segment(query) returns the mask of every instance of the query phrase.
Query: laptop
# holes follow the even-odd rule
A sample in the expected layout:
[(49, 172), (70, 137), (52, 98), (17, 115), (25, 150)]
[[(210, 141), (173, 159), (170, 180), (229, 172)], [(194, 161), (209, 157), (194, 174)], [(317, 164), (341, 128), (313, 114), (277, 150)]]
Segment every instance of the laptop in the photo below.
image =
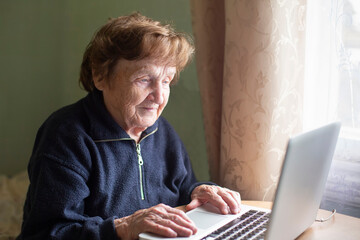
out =
[(340, 129), (340, 123), (332, 123), (311, 131), (296, 136), (289, 139), (276, 192), (272, 210), (254, 207), (246, 205), (241, 205), (241, 213), (234, 215), (223, 215), (214, 207), (210, 205), (204, 205), (186, 213), (194, 222), (198, 229), (198, 232), (190, 237), (166, 238), (150, 233), (141, 233), (139, 236), (140, 240), (148, 240), (181, 239), (185, 240), (214, 239), (281, 239), (294, 239), (312, 225), (315, 220), (327, 179), (335, 148)]

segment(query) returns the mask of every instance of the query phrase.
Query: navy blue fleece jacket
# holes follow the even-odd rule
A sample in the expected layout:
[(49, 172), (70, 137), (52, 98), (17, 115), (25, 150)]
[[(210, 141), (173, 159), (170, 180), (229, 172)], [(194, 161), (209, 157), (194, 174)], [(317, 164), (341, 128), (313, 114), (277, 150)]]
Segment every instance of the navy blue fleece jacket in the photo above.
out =
[(28, 168), (30, 183), (24, 208), (24, 216), (21, 235), (17, 239), (117, 239), (114, 224), (114, 219), (130, 215), (137, 210), (150, 207), (160, 203), (176, 206), (188, 203), (193, 189), (200, 184), (196, 180), (188, 156), (182, 143), (178, 136), (166, 120), (161, 117), (143, 133), (141, 141), (137, 144), (112, 118), (104, 106), (101, 92), (96, 91), (74, 104), (63, 108), (52, 114), (39, 129)]

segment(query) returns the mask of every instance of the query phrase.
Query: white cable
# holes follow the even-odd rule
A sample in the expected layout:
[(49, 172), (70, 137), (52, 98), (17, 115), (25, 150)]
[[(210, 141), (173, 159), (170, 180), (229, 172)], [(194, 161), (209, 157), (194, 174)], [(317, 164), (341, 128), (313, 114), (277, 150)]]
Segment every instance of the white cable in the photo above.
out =
[(316, 222), (325, 222), (331, 219), (334, 215), (336, 213), (336, 209), (333, 209), (331, 215), (328, 217), (324, 219), (324, 218), (319, 219), (315, 219)]

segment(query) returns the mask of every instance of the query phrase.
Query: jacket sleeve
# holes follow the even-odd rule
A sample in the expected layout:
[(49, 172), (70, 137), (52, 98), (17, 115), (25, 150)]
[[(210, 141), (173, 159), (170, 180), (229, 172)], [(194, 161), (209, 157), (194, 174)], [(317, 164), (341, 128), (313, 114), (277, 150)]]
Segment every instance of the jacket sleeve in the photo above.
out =
[(88, 173), (79, 167), (72, 165), (67, 165), (62, 161), (53, 156), (46, 154), (42, 154), (29, 168), (30, 185), (24, 209), (24, 220), (22, 228), (22, 232), (18, 239), (95, 239), (117, 239), (114, 224), (115, 216), (107, 219), (104, 219), (98, 216), (92, 217), (84, 215), (85, 204), (85, 200), (90, 194), (89, 188), (87, 187)]

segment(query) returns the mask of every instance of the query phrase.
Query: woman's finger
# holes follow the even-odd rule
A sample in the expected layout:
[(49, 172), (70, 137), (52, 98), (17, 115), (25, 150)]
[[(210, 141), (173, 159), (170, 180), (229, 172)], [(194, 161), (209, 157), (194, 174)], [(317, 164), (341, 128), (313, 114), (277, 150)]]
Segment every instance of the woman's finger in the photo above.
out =
[(165, 205), (161, 204), (150, 209), (147, 218), (150, 221), (148, 225), (150, 229), (147, 230), (154, 233), (162, 232), (160, 233), (164, 234), (163, 233), (173, 235), (173, 233), (166, 228), (169, 228), (179, 236), (189, 236), (197, 232), (197, 228), (190, 218), (182, 211)]
[(192, 228), (185, 227), (183, 224), (183, 221), (182, 223), (178, 222), (182, 220), (177, 219), (173, 219), (175, 218), (168, 216), (171, 218), (163, 218), (159, 219), (155, 222), (153, 222), (154, 224), (151, 229), (155, 229), (150, 231), (152, 232), (157, 233), (158, 230), (164, 231), (161, 229), (168, 231), (168, 229), (170, 229), (177, 234), (175, 235), (177, 236), (186, 237), (190, 236), (195, 233), (197, 232), (195, 231), (193, 231)]
[(207, 201), (216, 207), (220, 210), (222, 214), (229, 214), (229, 207), (228, 205), (220, 195), (216, 194), (217, 195), (214, 195)]
[(192, 196), (193, 201), (187, 207), (187, 209), (192, 209), (207, 202), (211, 203), (213, 205), (219, 209), (223, 214), (233, 213), (234, 214), (238, 213), (240, 210), (241, 201), (240, 194), (231, 190), (217, 186), (207, 185), (201, 185), (194, 189)]
[(189, 211), (194, 209), (204, 204), (203, 202), (196, 198), (197, 199), (193, 199), (187, 206), (186, 204), (186, 211)]
[(175, 220), (180, 224), (186, 227), (188, 227), (196, 229), (194, 222), (184, 213), (184, 211), (165, 205), (166, 214), (162, 217), (169, 218), (173, 218), (173, 220)]
[(240, 209), (240, 203), (237, 198), (236, 195), (237, 194), (232, 194), (232, 191), (225, 188), (221, 189), (220, 189), (218, 193), (223, 200), (224, 200), (231, 212), (231, 213), (235, 214), (239, 213)]

